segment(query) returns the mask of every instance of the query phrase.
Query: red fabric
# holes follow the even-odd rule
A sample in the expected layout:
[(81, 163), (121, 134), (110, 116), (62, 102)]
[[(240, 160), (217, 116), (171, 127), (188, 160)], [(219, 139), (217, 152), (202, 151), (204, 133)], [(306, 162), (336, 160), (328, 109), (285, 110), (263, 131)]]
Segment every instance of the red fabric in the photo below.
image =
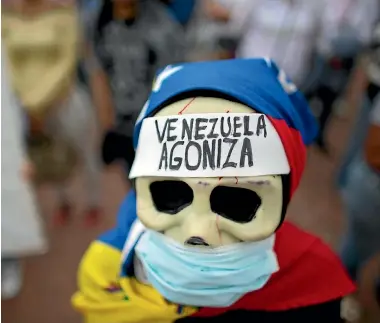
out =
[(267, 116), (272, 123), (280, 137), (285, 150), (290, 167), (291, 171), (290, 176), (291, 177), (290, 181), (291, 185), (290, 190), (290, 196), (291, 198), (299, 184), (305, 167), (306, 161), (306, 149), (304, 144), (300, 133), (296, 129), (292, 128), (287, 125), (286, 121), (274, 118)]
[(260, 290), (247, 294), (233, 305), (227, 308), (202, 308), (192, 316), (207, 317), (219, 315), (227, 311), (236, 310), (247, 310), (280, 311), (309, 306), (326, 302), (351, 294), (355, 291), (355, 286), (349, 278), (340, 261), (334, 253), (318, 238), (299, 229), (286, 221), (276, 233), (275, 251), (277, 255), (280, 269), (277, 273), (273, 274), (268, 283)]

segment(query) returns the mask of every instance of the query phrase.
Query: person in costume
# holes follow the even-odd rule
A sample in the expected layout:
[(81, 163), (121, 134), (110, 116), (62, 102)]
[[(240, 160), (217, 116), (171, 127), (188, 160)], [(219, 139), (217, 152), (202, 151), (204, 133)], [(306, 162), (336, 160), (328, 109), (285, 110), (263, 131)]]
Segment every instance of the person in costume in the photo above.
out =
[(239, 322), (344, 322), (341, 313), (341, 302), (356, 289), (336, 255), (318, 238), (301, 230), (285, 220), (287, 207), (300, 182), (306, 161), (306, 146), (312, 142), (317, 132), (316, 123), (303, 96), (272, 60), (259, 58), (200, 62), (169, 66), (158, 74), (150, 95), (137, 121), (134, 132), (135, 159), (130, 175), (134, 182), (135, 189), (131, 190), (120, 207), (116, 226), (92, 243), (81, 261), (78, 274), (78, 290), (72, 298), (73, 307), (83, 314), (86, 323), (166, 322), (217, 322), (228, 320)]
[(347, 91), (350, 78), (355, 67), (355, 63), (361, 55), (366, 47), (370, 44), (372, 31), (374, 25), (379, 14), (379, 3), (375, 0), (340, 0), (333, 1), (326, 6), (323, 24), (323, 28), (325, 37), (318, 55), (320, 75), (319, 79), (315, 87), (306, 95), (310, 98), (318, 99), (321, 104), (321, 112), (318, 118), (319, 119), (320, 131), (316, 143), (323, 153), (329, 153), (329, 146), (325, 139), (330, 121), (336, 106), (341, 110), (343, 106), (343, 97)]

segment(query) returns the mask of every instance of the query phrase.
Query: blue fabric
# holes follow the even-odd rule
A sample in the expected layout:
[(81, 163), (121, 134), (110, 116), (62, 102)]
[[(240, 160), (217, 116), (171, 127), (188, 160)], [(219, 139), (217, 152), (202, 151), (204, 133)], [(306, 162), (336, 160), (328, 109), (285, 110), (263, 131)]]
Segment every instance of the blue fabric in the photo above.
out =
[(137, 218), (136, 207), (136, 195), (134, 190), (130, 190), (120, 206), (117, 217), (117, 221), (116, 226), (112, 229), (102, 234), (97, 240), (112, 246), (117, 249), (122, 250), (125, 242), (130, 230), (132, 225)]
[(195, 0), (172, 0), (169, 4), (169, 9), (172, 14), (174, 17), (180, 24), (185, 25), (188, 23), (191, 18), (194, 11), (195, 5)]
[(291, 127), (299, 131), (306, 145), (311, 144), (317, 133), (318, 129), (316, 121), (303, 94), (288, 80), (280, 82), (280, 70), (274, 62), (266, 59), (233, 59), (226, 60), (190, 63), (170, 66), (157, 75), (153, 90), (146, 105), (136, 123), (134, 134), (134, 145), (136, 149), (140, 130), (143, 119), (153, 115), (159, 107), (170, 99), (178, 95), (197, 90), (209, 90), (228, 95), (264, 114), (277, 119), (283, 119)]

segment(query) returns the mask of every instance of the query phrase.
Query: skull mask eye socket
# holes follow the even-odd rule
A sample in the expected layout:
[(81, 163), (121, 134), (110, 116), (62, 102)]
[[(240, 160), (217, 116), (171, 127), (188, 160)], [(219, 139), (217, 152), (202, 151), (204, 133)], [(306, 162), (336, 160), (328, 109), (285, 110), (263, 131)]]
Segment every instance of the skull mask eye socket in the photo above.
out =
[(225, 218), (238, 223), (248, 223), (254, 218), (257, 211), (261, 204), (261, 198), (253, 191), (248, 189), (223, 186), (218, 186), (211, 192), (210, 201), (212, 211)]
[(156, 209), (160, 212), (171, 214), (176, 214), (188, 206), (193, 202), (194, 195), (192, 190), (189, 185), (184, 182), (180, 181), (157, 181), (150, 184), (150, 190), (152, 198), (154, 204)]

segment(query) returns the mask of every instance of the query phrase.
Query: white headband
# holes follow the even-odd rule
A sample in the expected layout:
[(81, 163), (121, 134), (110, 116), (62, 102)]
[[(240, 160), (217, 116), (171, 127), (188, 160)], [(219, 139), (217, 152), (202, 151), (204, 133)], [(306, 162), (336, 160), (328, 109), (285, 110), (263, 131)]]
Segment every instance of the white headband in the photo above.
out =
[(217, 114), (197, 114), (146, 118), (142, 124), (135, 160), (130, 173), (130, 178), (146, 176), (177, 177), (239, 177), (288, 174), (290, 170), (289, 164), (279, 136), (272, 124), (265, 115), (254, 113), (249, 114), (235, 113), (219, 113)]

